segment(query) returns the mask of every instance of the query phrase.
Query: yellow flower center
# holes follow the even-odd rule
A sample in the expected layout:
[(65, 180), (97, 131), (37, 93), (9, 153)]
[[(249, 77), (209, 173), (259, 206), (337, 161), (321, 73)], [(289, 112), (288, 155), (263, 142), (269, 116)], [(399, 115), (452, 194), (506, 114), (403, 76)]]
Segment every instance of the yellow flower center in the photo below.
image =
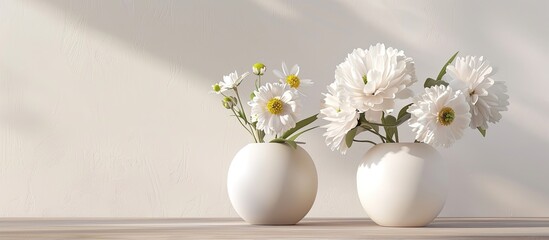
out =
[(300, 80), (299, 77), (293, 74), (286, 76), (286, 82), (293, 88), (298, 88), (300, 84)]
[(278, 98), (273, 98), (269, 100), (267, 104), (267, 109), (271, 114), (278, 115), (282, 113), (284, 109), (283, 101)]
[(444, 107), (439, 111), (437, 120), (441, 125), (446, 126), (450, 125), (454, 120), (455, 118), (455, 112), (452, 108), (448, 107)]

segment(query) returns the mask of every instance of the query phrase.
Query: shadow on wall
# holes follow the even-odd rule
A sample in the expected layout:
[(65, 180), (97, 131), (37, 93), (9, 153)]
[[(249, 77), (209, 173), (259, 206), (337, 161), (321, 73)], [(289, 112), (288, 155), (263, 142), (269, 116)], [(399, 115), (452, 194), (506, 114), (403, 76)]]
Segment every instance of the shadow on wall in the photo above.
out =
[[(313, 3), (306, 1), (217, 1), (213, 0), (195, 1), (157, 1), (153, 2), (125, 1), (97, 1), (87, 2), (59, 0), (55, 1), (35, 1), (40, 4), (46, 4), (54, 6), (79, 22), (82, 27), (90, 27), (121, 40), (137, 51), (145, 51), (159, 58), (198, 74), (218, 79), (220, 75), (241, 65), (230, 65), (267, 55), (271, 59), (308, 59), (312, 56), (321, 55), (333, 58), (329, 65), (313, 67), (326, 69), (329, 74), (321, 76), (332, 76), (335, 65), (343, 60), (346, 53), (355, 47), (364, 47), (377, 42), (384, 42), (391, 46), (396, 46), (411, 53), (421, 51), (422, 55), (429, 57), (441, 56), (444, 60), (456, 49), (466, 50), (462, 41), (481, 42), (480, 46), (490, 47), (492, 40), (487, 29), (492, 29), (493, 21), (498, 21), (501, 25), (513, 27), (518, 31), (524, 27), (510, 20), (502, 19), (496, 11), (489, 11), (490, 3), (507, 5), (504, 9), (515, 9), (517, 3), (504, 3), (493, 1), (475, 6), (477, 11), (486, 11), (485, 16), (473, 16), (474, 28), (467, 22), (455, 22), (451, 19), (459, 19), (458, 12), (465, 12), (471, 7), (467, 4), (444, 4), (433, 2), (429, 4), (432, 9), (418, 9), (414, 3), (390, 3), (382, 1), (361, 2), (347, 1), (317, 1)], [(425, 35), (442, 46), (447, 46), (448, 52), (440, 53), (429, 51), (435, 46), (428, 46), (423, 42)], [(454, 14), (443, 18), (448, 20), (445, 24), (435, 23), (434, 18), (441, 18), (432, 12), (450, 12)], [(533, 16), (542, 16), (542, 9), (537, 9), (541, 14), (532, 13)], [(446, 27), (452, 28), (456, 31), (442, 31)], [(525, 26), (533, 26), (525, 19)], [(238, 50), (236, 46), (247, 46)], [(476, 21), (485, 18), (490, 21)], [(439, 30), (445, 34), (438, 34)], [(407, 54), (411, 56), (420, 54)]]
[[(407, 50), (409, 56), (419, 55), (432, 59), (444, 59), (450, 54), (443, 52), (425, 51), (431, 48), (440, 49), (458, 49), (473, 52), (476, 48), (462, 49), (476, 42), (476, 46), (485, 46), (486, 51), (496, 51), (492, 45), (493, 39), (483, 30), (491, 27), (496, 18), (500, 25), (510, 26), (509, 31), (520, 32), (523, 26), (512, 22), (511, 18), (504, 19), (501, 15), (510, 16), (501, 12), (489, 11), (490, 5), (506, 4), (508, 11), (517, 8), (517, 3), (486, 2), (473, 11), (484, 12), (473, 17), (474, 27), (468, 22), (461, 22), (458, 13), (472, 10), (465, 4), (443, 4), (432, 2), (433, 8), (441, 8), (440, 12), (454, 12), (444, 24), (434, 23), (433, 19), (441, 18), (428, 9), (417, 10), (413, 3), (362, 2), (308, 1), (207, 1), (163, 1), (159, 2), (113, 1), (36, 1), (37, 4), (51, 5), (81, 23), (81, 27), (93, 28), (117, 39), (136, 51), (143, 51), (171, 65), (194, 73), (202, 79), (213, 79), (207, 82), (201, 82), (205, 89), (220, 76), (234, 69), (242, 70), (241, 63), (252, 63), (258, 60), (270, 64), (257, 56), (266, 56), (270, 59), (283, 60), (300, 63), (304, 69), (315, 69), (310, 78), (316, 79), (315, 91), (324, 91), (324, 86), (331, 82), (335, 66), (343, 60), (347, 52), (356, 47), (365, 47), (376, 42), (383, 42)], [(488, 138), (486, 144), (477, 149), (469, 149), (470, 145), (459, 144), (465, 148), (448, 151), (457, 155), (464, 152), (483, 162), (473, 175), (468, 176), (478, 187), (479, 192), (504, 206), (515, 208), (526, 208), (530, 212), (540, 208), (545, 213), (549, 213), (549, 187), (546, 175), (549, 164), (545, 156), (524, 155), (528, 153), (542, 154), (549, 141), (524, 132), (518, 124), (501, 124), (496, 127), (509, 130)], [(423, 41), (425, 35), (434, 40), (437, 46), (426, 46)], [(491, 143), (497, 142), (504, 143), (511, 135), (516, 142), (503, 146)], [(536, 198), (531, 200), (526, 196), (509, 199), (509, 194), (525, 194)], [(443, 35), (438, 34), (444, 27), (456, 29)], [(466, 201), (454, 204), (475, 204)], [(504, 114), (505, 119), (514, 111)], [(465, 200), (467, 196), (456, 196)], [(547, 106), (537, 106), (542, 110)], [(323, 56), (322, 60), (314, 56)], [(511, 105), (514, 97), (511, 93)]]
[[(311, 2), (301, 1), (207, 1), (157, 1), (153, 2), (127, 1), (94, 1), (90, 2), (60, 1), (35, 1), (40, 4), (46, 4), (54, 6), (79, 22), (81, 27), (92, 28), (118, 39), (137, 51), (144, 51), (163, 60), (210, 79), (218, 79), (220, 75), (232, 70), (241, 68), (240, 63), (255, 59), (259, 56), (267, 56), (271, 59), (294, 60), (304, 65), (311, 65), (318, 69), (326, 69), (326, 74), (320, 76), (332, 76), (335, 65), (343, 60), (346, 53), (356, 46), (365, 46), (380, 41), (406, 49), (414, 49), (410, 38), (398, 38), (398, 32), (422, 30), (418, 28), (404, 28), (405, 22), (390, 22), (397, 27), (390, 28), (382, 25), (388, 25), (375, 18), (391, 7), (398, 7), (394, 14), (401, 15), (420, 26), (428, 20), (424, 14), (411, 11), (411, 5), (402, 5), (387, 6), (382, 2), (372, 2), (369, 7), (371, 13), (365, 18), (351, 11), (356, 8), (352, 2), (320, 1)], [(333, 56), (334, 61), (325, 66), (319, 66), (300, 60), (318, 56), (320, 52), (325, 56)]]
[[(481, 143), (475, 146), (468, 144), (458, 144), (454, 149), (444, 150), (449, 154), (442, 154), (449, 156), (451, 185), (460, 187), (450, 189), (449, 197), (446, 208), (448, 216), (473, 216), (477, 217), (486, 216), (478, 213), (491, 212), (493, 216), (506, 217), (536, 216), (541, 217), (546, 216), (549, 211), (549, 187), (546, 183), (547, 179), (546, 169), (549, 169), (549, 163), (544, 156), (540, 156), (549, 141), (530, 134), (518, 125), (503, 123), (492, 127), (492, 129), (505, 129), (505, 131), (496, 131), (488, 132), (486, 139), (482, 139)], [(469, 132), (463, 142), (470, 141), (474, 138), (482, 138), (475, 133)], [(454, 206), (467, 206), (466, 210), (459, 211)], [(469, 189), (463, 189), (465, 185)]]

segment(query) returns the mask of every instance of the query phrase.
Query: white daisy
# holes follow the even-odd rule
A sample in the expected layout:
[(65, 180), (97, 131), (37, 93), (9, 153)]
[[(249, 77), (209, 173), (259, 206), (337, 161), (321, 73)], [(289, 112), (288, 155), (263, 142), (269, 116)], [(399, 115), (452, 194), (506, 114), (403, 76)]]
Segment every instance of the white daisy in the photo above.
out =
[(220, 83), (217, 83), (211, 86), (212, 90), (212, 91), (209, 92), (212, 93), (221, 94), (222, 90), (221, 92), (222, 89), (220, 85)]
[[(351, 105), (361, 112), (374, 111), (381, 113), (381, 111), (393, 109), (395, 98), (406, 98), (411, 96), (411, 91), (407, 87), (417, 81), (415, 74), (415, 69), (413, 59), (405, 56), (403, 52), (393, 48), (385, 48), (385, 44), (379, 44), (372, 46), (367, 50), (356, 49), (348, 55), (345, 61), (336, 67), (335, 77), (344, 87), (344, 92), (349, 98)], [(366, 120), (379, 122), (381, 119), (368, 119)]]
[(245, 77), (249, 75), (249, 72), (247, 72), (239, 76), (236, 70), (228, 75), (223, 76), (223, 81), (222, 81), (218, 83), (221, 88), (220, 92), (224, 92), (224, 91), (236, 88), (241, 82)]
[(262, 86), (256, 91), (254, 92), (255, 96), (252, 101), (250, 101), (252, 121), (257, 122), (256, 129), (263, 130), (267, 134), (273, 135), (276, 134), (280, 135), (286, 131), (294, 127), (298, 119), (296, 115), (300, 108), (299, 95), (296, 90), (288, 88), (286, 84), (274, 83), (275, 84), (267, 83), (266, 85)]
[(309, 86), (313, 84), (312, 80), (308, 79), (302, 79), (298, 77), (298, 76), (300, 69), (298, 65), (297, 64), (292, 67), (291, 71), (289, 71), (286, 65), (283, 61), (282, 64), (282, 73), (278, 70), (273, 70), (273, 72), (280, 80), (280, 82), (288, 84), (291, 88), (300, 90), (301, 88), (305, 86)]
[(323, 135), (326, 139), (325, 141), (327, 146), (333, 151), (337, 149), (343, 154), (345, 154), (348, 148), (346, 144), (345, 137), (348, 131), (355, 127), (357, 125), (360, 114), (349, 103), (341, 93), (341, 87), (335, 82), (327, 87), (329, 93), (322, 94), (325, 96), (323, 105), (320, 111), (320, 115), (322, 119), (329, 121), (329, 123), (322, 127), (327, 129)]
[(416, 140), (436, 146), (442, 146), (447, 147), (462, 137), (464, 129), (468, 127), (471, 119), (471, 115), (469, 106), (465, 99), (464, 94), (460, 91), (454, 92), (451, 87), (447, 87), (440, 85), (425, 89), (426, 93), (414, 99), (414, 103), (409, 107), (408, 112), (412, 114), (408, 124), (416, 134)]
[(446, 70), (450, 79), (448, 81), (453, 88), (462, 90), (465, 93), (467, 101), (470, 105), (472, 117), (470, 127), (475, 128), (479, 127), (483, 129), (488, 129), (488, 122), (495, 123), (499, 121), (502, 117), (501, 112), (506, 111), (509, 104), (508, 100), (507, 89), (503, 81), (494, 81), (491, 77), (493, 74), (493, 69), (483, 57), (477, 58), (473, 56), (467, 56), (463, 58), (458, 57), (453, 65), (449, 65)]

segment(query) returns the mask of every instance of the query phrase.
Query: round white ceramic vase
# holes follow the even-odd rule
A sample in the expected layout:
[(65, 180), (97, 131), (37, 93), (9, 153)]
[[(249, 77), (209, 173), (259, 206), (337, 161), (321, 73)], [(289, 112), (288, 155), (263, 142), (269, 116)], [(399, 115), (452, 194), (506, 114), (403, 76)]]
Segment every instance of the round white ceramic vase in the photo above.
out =
[(315, 165), (308, 153), (299, 146), (295, 149), (285, 144), (275, 143), (253, 143), (247, 145), (236, 154), (229, 168), (227, 184), (229, 197), (233, 207), (241, 218), (251, 224), (280, 225), (293, 225), (300, 221), (310, 210), (316, 197), (318, 181)]
[(447, 169), (446, 162), (435, 148), (423, 143), (383, 143), (372, 147), (364, 156), (357, 172), (357, 184), (358, 194), (362, 205), (368, 216), (379, 225), (395, 227), (417, 227), (429, 225), (438, 215), (444, 206), (447, 193)]

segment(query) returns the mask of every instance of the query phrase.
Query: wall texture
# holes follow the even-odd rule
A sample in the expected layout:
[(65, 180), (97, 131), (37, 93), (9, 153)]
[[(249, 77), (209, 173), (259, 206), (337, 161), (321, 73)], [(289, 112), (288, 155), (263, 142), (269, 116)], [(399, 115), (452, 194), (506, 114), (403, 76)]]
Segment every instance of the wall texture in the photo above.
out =
[[(307, 92), (305, 116), (318, 111), (322, 93), (333, 78), (335, 68), (352, 49), (382, 42), (403, 50), (416, 61), (417, 75), (421, 79), (435, 75), (445, 60), (456, 50), (468, 55), (485, 55), (498, 69), (497, 79), (507, 81), (511, 104), (501, 123), (490, 128), (486, 139), (471, 130), (451, 149), (439, 149), (450, 162), (450, 194), (442, 216), (549, 216), (549, 163), (547, 151), (549, 141), (547, 89), (549, 82), (547, 71), (549, 48), (548, 1), (146, 1), (56, 1), (0, 0), (0, 217), (29, 216), (67, 217), (102, 216), (196, 217), (235, 216), (226, 194), (226, 174), (233, 155), (251, 140), (221, 106), (219, 96), (208, 94), (211, 84), (232, 70), (249, 71), (253, 62), (262, 61), (269, 67), (269, 79), (275, 80), (270, 70), (278, 68), (282, 61), (301, 64), (303, 76), (315, 80), (315, 86)], [(354, 148), (344, 157), (324, 147), (321, 130), (305, 135), (306, 148), (314, 158), (319, 174), (318, 198), (309, 216), (328, 216), (365, 217), (356, 193), (355, 174), (360, 157), (370, 146), (364, 145)], [(410, 129), (403, 127), (404, 137), (411, 140)]]

